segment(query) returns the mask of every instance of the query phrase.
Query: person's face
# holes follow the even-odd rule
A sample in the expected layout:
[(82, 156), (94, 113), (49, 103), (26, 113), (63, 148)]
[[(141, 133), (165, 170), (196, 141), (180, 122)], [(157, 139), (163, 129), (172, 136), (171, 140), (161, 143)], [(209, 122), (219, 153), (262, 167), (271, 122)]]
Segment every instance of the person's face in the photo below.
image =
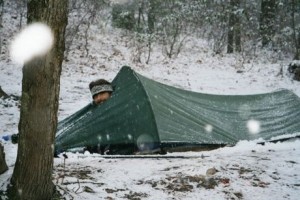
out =
[(102, 103), (108, 99), (109, 99), (111, 95), (110, 92), (101, 92), (101, 93), (94, 95), (93, 99), (95, 104), (97, 104), (97, 105)]

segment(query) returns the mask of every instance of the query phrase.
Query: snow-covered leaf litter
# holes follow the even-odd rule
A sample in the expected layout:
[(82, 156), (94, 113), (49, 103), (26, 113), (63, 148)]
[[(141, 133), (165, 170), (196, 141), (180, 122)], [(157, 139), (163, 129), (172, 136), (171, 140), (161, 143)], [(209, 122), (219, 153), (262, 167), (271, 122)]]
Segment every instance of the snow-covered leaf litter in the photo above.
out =
[[(174, 156), (188, 156), (192, 157), (188, 159), (180, 158), (155, 158), (133, 159), (105, 159), (96, 154), (75, 154), (67, 153), (68, 157), (65, 161), (63, 157), (55, 159), (56, 168), (54, 177), (62, 191), (66, 191), (75, 198), (81, 198), (85, 199), (94, 198), (108, 198), (116, 199), (125, 198), (129, 195), (136, 198), (145, 199), (227, 199), (235, 198), (252, 199), (297, 199), (298, 195), (300, 171), (300, 153), (299, 149), (300, 141), (287, 142), (278, 144), (268, 143), (264, 145), (257, 145), (256, 141), (252, 142), (242, 141), (234, 147), (226, 147), (211, 151), (178, 153), (167, 154)], [(213, 168), (217, 170), (213, 173), (209, 173)], [(64, 168), (64, 160), (66, 164)]]

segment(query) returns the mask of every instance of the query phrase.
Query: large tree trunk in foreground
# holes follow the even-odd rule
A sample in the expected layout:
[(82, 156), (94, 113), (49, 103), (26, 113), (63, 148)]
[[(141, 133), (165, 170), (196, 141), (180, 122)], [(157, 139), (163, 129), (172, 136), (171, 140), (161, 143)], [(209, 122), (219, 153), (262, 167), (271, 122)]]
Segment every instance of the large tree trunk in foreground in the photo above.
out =
[(5, 156), (4, 149), (1, 143), (0, 144), (0, 174), (4, 173), (7, 169), (8, 171), (8, 167), (5, 160)]
[(42, 22), (48, 25), (52, 29), (54, 36), (54, 44), (51, 50), (43, 57), (36, 58), (26, 63), (23, 69), (22, 91), (21, 104), (21, 112), (19, 126), (19, 139), (17, 160), (11, 181), (11, 186), (8, 191), (9, 199), (44, 200), (51, 199), (53, 191), (52, 175), (53, 163), (54, 140), (57, 126), (57, 118), (59, 91), (61, 68), (65, 48), (64, 41), (65, 28), (67, 24), (68, 4), (68, 0), (30, 0), (28, 3), (28, 23), (37, 22)]

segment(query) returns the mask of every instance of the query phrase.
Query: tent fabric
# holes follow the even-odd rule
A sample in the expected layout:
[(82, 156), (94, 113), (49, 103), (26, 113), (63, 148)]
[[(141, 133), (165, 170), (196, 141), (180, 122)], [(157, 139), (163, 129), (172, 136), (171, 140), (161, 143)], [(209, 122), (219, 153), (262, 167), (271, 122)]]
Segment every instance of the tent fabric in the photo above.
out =
[[(90, 104), (59, 123), (58, 128), (55, 147), (58, 151), (67, 150), (72, 148), (96, 145), (100, 146), (110, 145), (116, 148), (110, 153), (123, 154), (128, 154), (138, 151), (144, 151), (159, 148), (164, 145), (177, 144), (191, 144), (195, 145), (216, 144), (234, 144), (241, 140), (252, 140), (260, 138), (267, 140), (277, 136), (300, 132), (300, 98), (289, 90), (281, 90), (266, 94), (248, 95), (219, 95), (205, 94), (188, 91), (166, 85), (147, 78), (135, 72), (129, 67), (124, 66), (112, 82), (114, 90), (110, 99), (100, 105)], [(256, 129), (253, 133), (248, 123), (253, 121)]]

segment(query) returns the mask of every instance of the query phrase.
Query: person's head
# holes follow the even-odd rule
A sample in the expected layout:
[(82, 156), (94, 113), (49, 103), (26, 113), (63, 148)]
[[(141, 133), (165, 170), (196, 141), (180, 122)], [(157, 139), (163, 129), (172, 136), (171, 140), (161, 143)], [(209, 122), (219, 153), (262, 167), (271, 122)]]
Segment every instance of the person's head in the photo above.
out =
[(113, 88), (111, 84), (111, 83), (106, 80), (102, 79), (97, 79), (99, 80), (93, 81), (89, 84), (89, 88), (91, 92), (93, 99), (94, 103), (96, 104), (100, 104), (104, 102), (105, 101), (110, 98), (112, 91), (113, 93)]

